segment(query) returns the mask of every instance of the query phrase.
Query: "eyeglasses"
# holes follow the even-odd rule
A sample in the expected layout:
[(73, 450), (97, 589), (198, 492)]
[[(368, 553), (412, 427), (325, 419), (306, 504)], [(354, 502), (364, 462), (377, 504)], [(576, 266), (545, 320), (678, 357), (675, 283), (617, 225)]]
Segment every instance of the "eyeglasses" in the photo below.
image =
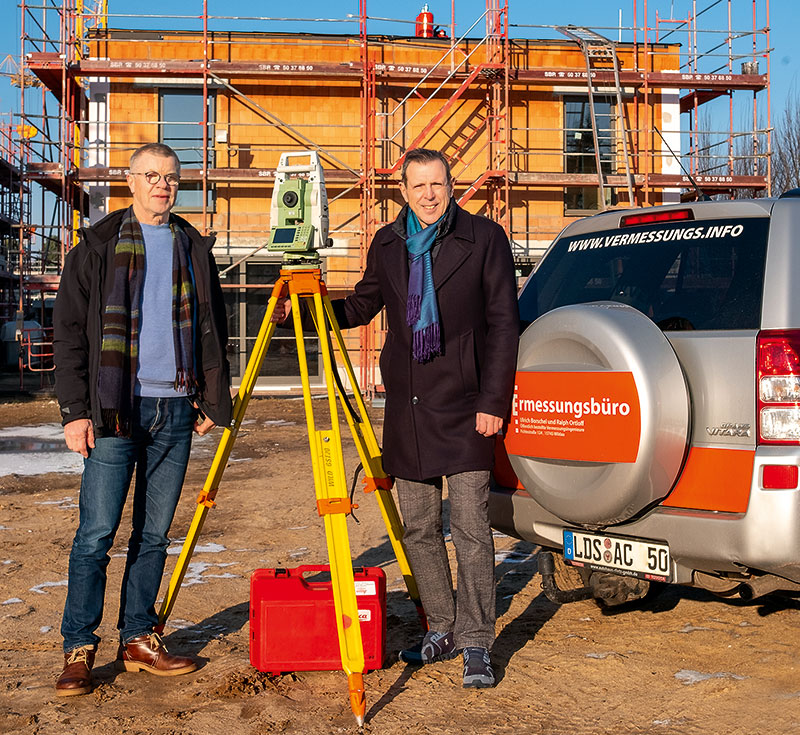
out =
[[(162, 179), (162, 174), (154, 171), (149, 171), (147, 172), (128, 172), (132, 175), (139, 175), (143, 176), (148, 184), (155, 185), (159, 183)], [(163, 175), (165, 182), (170, 186), (178, 186), (180, 182), (180, 178), (178, 174), (172, 173)]]

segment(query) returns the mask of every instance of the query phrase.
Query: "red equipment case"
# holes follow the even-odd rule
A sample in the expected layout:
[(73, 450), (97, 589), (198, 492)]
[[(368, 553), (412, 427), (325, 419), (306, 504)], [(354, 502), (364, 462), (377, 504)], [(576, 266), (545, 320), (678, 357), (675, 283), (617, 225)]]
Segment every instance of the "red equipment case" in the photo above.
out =
[[(291, 671), (340, 670), (342, 665), (337, 632), (330, 570), (328, 565), (304, 565), (294, 569), (258, 569), (251, 574), (250, 613), (250, 665), (261, 671), (273, 674)], [(354, 568), (354, 577), (366, 670), (380, 669), (383, 663), (386, 632), (385, 604), (386, 598), (386, 579), (382, 569), (373, 567)], [(312, 573), (327, 573), (327, 581), (307, 581), (303, 576)]]

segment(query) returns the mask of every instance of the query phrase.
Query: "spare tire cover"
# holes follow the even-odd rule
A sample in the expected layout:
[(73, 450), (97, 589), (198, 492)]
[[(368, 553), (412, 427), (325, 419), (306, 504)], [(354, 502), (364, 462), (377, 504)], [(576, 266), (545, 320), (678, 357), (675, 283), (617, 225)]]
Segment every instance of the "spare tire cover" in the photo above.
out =
[(565, 521), (585, 526), (601, 526), (625, 521), (668, 494), (676, 482), (686, 454), (690, 425), (690, 404), (687, 386), (679, 361), (668, 340), (650, 319), (634, 308), (614, 302), (597, 302), (561, 307), (544, 314), (526, 329), (520, 340), (514, 401), (506, 444), (511, 464), (524, 487), (543, 507)]

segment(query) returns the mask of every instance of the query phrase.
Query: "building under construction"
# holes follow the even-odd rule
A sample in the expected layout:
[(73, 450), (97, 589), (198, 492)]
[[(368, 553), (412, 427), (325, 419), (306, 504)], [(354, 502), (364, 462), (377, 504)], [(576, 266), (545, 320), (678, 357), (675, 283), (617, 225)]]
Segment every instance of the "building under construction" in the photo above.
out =
[[(450, 159), (460, 205), (501, 222), (508, 233), (520, 275), (527, 273), (555, 235), (573, 219), (608, 208), (659, 204), (699, 195), (770, 194), (769, 0), (724, 0), (684, 3), (692, 10), (685, 17), (665, 19), (648, 12), (647, 1), (633, 0), (627, 28), (586, 28), (565, 11), (565, 26), (512, 25), (515, 0), (487, 0), (483, 14), (455, 24), (456, 0), (438, 17), (424, 6), (418, 16), (393, 20), (369, 18), (367, 0), (342, 0), (337, 9), (350, 19), (304, 19), (302, 34), (286, 18), (210, 16), (206, 0), (199, 0), (196, 27), (180, 28), (175, 18), (109, 15), (108, 0), (51, 0), (34, 4), (21, 0), (22, 42), (17, 82), (22, 89), (19, 117), (4, 127), (0, 142), (0, 314), (20, 348), (18, 369), (45, 372), (52, 367), (47, 343), (48, 309), (66, 253), (75, 242), (78, 228), (128, 203), (125, 173), (130, 153), (145, 142), (162, 141), (178, 151), (183, 176), (176, 210), (205, 233), (218, 233), (214, 252), (221, 269), (228, 310), (233, 376), (242, 376), (281, 258), (264, 248), (271, 225), (269, 213), (276, 167), (281, 152), (317, 150), (325, 168), (333, 247), (321, 252), (329, 291), (343, 293), (358, 280), (373, 233), (396, 216), (402, 203), (396, 181), (405, 152), (416, 147), (437, 148)], [(294, 337), (278, 330), (258, 382), (261, 390), (284, 391), (298, 385)], [(377, 362), (384, 326), (379, 321), (348, 336), (362, 387), (381, 390)], [(114, 0), (114, 13), (134, 11), (136, 3)], [(744, 8), (746, 28), (732, 25)]]

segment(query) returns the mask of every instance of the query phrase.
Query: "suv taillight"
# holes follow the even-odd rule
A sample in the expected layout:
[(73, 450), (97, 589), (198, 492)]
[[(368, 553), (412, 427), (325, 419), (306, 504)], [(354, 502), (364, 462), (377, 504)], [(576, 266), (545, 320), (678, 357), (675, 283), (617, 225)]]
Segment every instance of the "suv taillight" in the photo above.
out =
[(772, 444), (800, 443), (800, 330), (764, 330), (759, 333), (756, 348), (758, 432), (759, 444)]

